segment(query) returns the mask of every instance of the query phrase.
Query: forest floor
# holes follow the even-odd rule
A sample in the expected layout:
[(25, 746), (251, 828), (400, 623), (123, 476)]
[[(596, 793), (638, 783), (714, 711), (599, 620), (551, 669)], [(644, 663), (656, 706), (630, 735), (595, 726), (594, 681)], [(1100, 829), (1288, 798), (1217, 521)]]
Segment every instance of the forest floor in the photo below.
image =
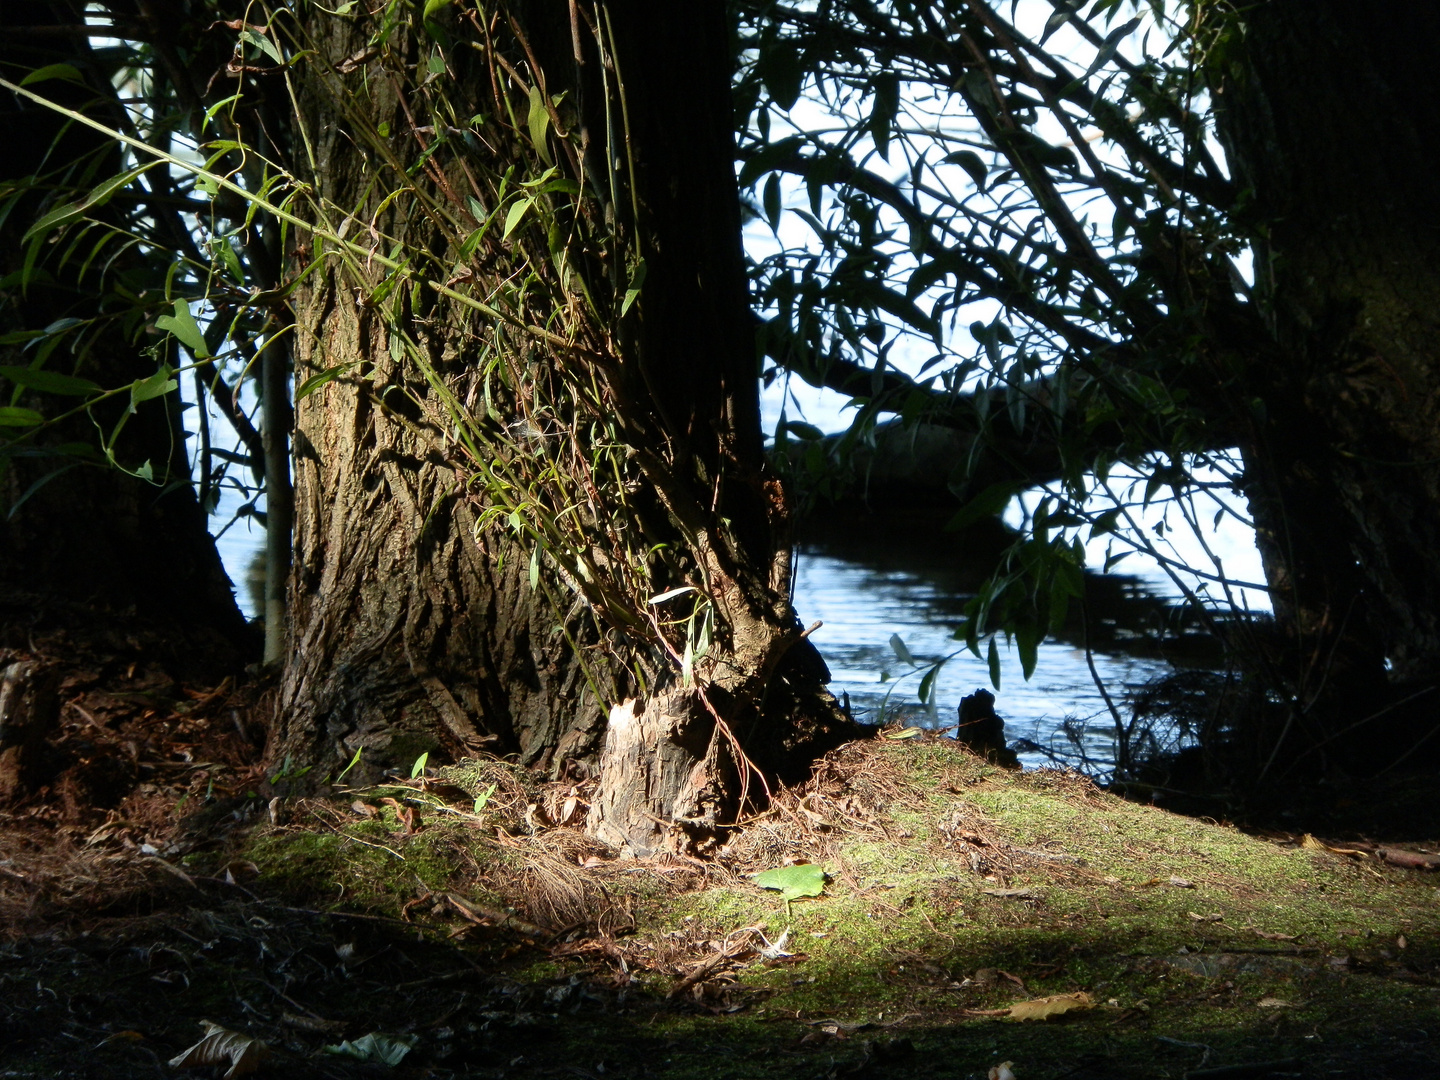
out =
[[(708, 859), (621, 860), (583, 832), (586, 786), (540, 785), (506, 762), (478, 759), (373, 787), (331, 788), (324, 798), (274, 799), (234, 711), (213, 694), (164, 713), (139, 696), (107, 713), (99, 700), (65, 714), (94, 751), (32, 804), (5, 813), (0, 836), (0, 1077), (138, 1077), (169, 1076), (591, 1078), (901, 1078), (1064, 1080), (1188, 1077), (1440, 1078), (1440, 876), (1394, 862), (1434, 862), (1422, 837), (1348, 838), (1253, 833), (1120, 800), (1072, 772), (1006, 772), (937, 737), (886, 738), (843, 746)], [(122, 747), (130, 769), (108, 812), (93, 809), (104, 777), (102, 746)], [(788, 865), (795, 889), (819, 894), (787, 900), (756, 876)], [(192, 1059), (220, 1061), (189, 1070), (169, 1064), (211, 1032)]]

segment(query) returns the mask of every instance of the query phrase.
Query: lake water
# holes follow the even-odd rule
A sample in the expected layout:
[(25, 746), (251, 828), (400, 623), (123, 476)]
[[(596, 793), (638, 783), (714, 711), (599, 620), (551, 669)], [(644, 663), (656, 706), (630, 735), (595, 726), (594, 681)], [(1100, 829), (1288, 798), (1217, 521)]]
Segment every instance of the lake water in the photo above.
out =
[[(952, 592), (936, 576), (856, 562), (811, 551), (799, 556), (794, 603), (806, 625), (819, 618), (825, 624), (811, 636), (832, 673), (831, 690), (838, 696), (846, 693), (858, 719), (894, 718), (925, 727), (954, 725), (960, 699), (981, 687), (996, 693), (996, 711), (1005, 719), (1007, 739), (1023, 738), (1066, 754), (1071, 748), (1061, 726), (1068, 720), (1084, 729), (1084, 754), (1101, 764), (1113, 760), (1112, 719), (1088, 668), (1083, 648), (1051, 639), (1041, 644), (1033, 677), (1024, 681), (1016, 653), (1001, 648), (1001, 688), (992, 688), (987, 664), (953, 638), (966, 597)], [(1172, 669), (1164, 660), (1095, 652), (1092, 657), (1110, 695), (1121, 707), (1127, 692)], [(933, 714), (918, 701), (922, 672), (948, 656), (935, 681)], [(1022, 763), (1032, 767), (1051, 762), (1047, 754), (1021, 753)], [(897, 635), (917, 665), (904, 663), (890, 642)]]

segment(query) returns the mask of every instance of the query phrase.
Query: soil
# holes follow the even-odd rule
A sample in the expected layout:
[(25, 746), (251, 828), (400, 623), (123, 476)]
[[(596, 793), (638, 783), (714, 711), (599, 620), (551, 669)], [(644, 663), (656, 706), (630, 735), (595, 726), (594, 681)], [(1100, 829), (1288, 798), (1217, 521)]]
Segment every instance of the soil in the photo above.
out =
[[(1424, 838), (1257, 834), (1116, 799), (1073, 772), (999, 770), (950, 741), (925, 736), (849, 744), (819, 763), (813, 778), (737, 829), (717, 859), (622, 860), (583, 832), (587, 785), (539, 785), (515, 765), (484, 757), (358, 789), (335, 777), (314, 799), (277, 798), (251, 716), (265, 687), (188, 689), (137, 663), (94, 683), (67, 681), (45, 782), (5, 811), (0, 843), (0, 1072), (5, 1077), (222, 1076), (232, 1061), (184, 1068), (169, 1065), (218, 1024), (210, 1045), (244, 1055), (231, 1075), (329, 1077), (986, 1078), (1005, 1061), (1016, 1080), (1198, 1076), (1440, 1077), (1440, 875), (1386, 861), (1386, 852), (1436, 853)], [(822, 895), (788, 899), (756, 883), (759, 871), (808, 861), (827, 872)], [(1049, 998), (1050, 1020), (1018, 1021), (1015, 1005)]]

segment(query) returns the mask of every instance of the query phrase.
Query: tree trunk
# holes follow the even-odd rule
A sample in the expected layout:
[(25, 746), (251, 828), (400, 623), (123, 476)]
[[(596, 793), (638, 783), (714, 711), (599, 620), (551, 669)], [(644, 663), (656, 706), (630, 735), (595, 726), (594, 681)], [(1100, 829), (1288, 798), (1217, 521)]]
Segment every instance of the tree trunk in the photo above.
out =
[[(600, 830), (611, 807), (643, 805), (611, 822), (611, 837), (642, 853), (664, 843), (691, 844), (735, 813), (749, 774), (741, 749), (766, 776), (793, 770), (849, 730), (820, 682), (826, 677), (789, 604), (788, 514), (778, 483), (766, 474), (759, 425), (757, 368), (746, 303), (730, 113), (728, 38), (721, 5), (619, 0), (593, 8), (523, 3), (392, 30), (382, 50), (368, 47), (375, 25), (314, 14), (307, 26), (319, 56), (303, 87), (302, 120), (319, 166), (309, 181), (330, 207), (373, 225), (388, 257), (405, 251), (410, 279), (390, 289), (397, 272), (343, 252), (317, 267), (298, 303), (297, 371), (335, 377), (297, 404), (296, 535), (289, 651), (273, 757), (333, 771), (363, 747), (374, 767), (404, 765), (426, 749), (456, 754), (481, 746), (550, 773), (596, 771), (609, 718), (611, 747), (591, 825)], [(435, 147), (424, 117), (484, 117)], [(643, 791), (637, 753), (673, 782)], [(621, 716), (659, 725), (641, 749)], [(657, 835), (654, 819), (689, 822), (685, 835)], [(541, 190), (557, 173), (570, 187)]]
[[(1440, 132), (1430, 45), (1440, 28), (1440, 13), (1422, 5), (1271, 2), (1246, 9), (1241, 52), (1219, 98), (1221, 123), (1240, 180), (1254, 191), (1254, 213), (1264, 239), (1256, 251), (1257, 281), (1272, 313), (1278, 360), (1255, 374), (1254, 434), (1247, 450), (1251, 500), (1279, 619), (1303, 645), (1296, 675), (1302, 713), (1327, 711), (1353, 725), (1402, 696), (1384, 685), (1433, 682), (1440, 667), (1440, 369), (1440, 212), (1434, 199), (1431, 157)], [(1331, 749), (1366, 747), (1365, 767), (1382, 766), (1401, 755), (1410, 722), (1396, 726), (1396, 714)], [(1432, 730), (1435, 701), (1430, 698), (1420, 729)]]

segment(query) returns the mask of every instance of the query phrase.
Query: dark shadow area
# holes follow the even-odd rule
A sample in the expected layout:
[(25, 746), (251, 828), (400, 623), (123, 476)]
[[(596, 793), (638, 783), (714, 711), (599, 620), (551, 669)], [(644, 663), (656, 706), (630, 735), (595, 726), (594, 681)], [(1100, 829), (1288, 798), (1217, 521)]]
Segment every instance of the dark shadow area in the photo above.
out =
[[(445, 942), (446, 927), (357, 914), (328, 914), (255, 898), (221, 884), (205, 884), (131, 919), (87, 920), (0, 946), (0, 1047), (8, 1077), (128, 1079), (172, 1074), (164, 1064), (200, 1038), (202, 1020), (265, 1042), (270, 1054), (259, 1075), (281, 1077), (556, 1077), (757, 1078), (924, 1077), (983, 1080), (990, 1067), (1006, 1060), (1023, 1080), (1177, 1077), (1193, 1069), (1288, 1062), (1234, 1076), (1362, 1076), (1369, 1080), (1419, 1080), (1440, 1075), (1435, 1034), (1435, 957), (1409, 957), (1403, 970), (1379, 960), (1341, 964), (1302, 949), (1202, 950), (1178, 956), (1146, 957), (1142, 943), (1040, 933), (1008, 955), (966, 956), (937, 947), (932, 955), (888, 958), (884, 977), (896, 993), (883, 1013), (789, 1014), (767, 1012), (766, 995), (737, 984), (713, 997), (670, 999), (603, 960), (536, 963), (544, 947), (497, 935), (460, 947)], [(1037, 994), (1052, 986), (1089, 985), (1102, 1006), (1068, 1019), (1022, 1024), (973, 1013), (1016, 995), (1018, 982)], [(394, 1069), (324, 1051), (378, 1030), (414, 1045)], [(1199, 1033), (1185, 1014), (1239, 1004), (1267, 987), (1288, 999), (1285, 1005), (1246, 1004), (1254, 1021)], [(1323, 1003), (1324, 1026), (1292, 1018), (1300, 1000), (1309, 1019)], [(1129, 1007), (1105, 1006), (1106, 997), (1125, 998)], [(825, 979), (797, 965), (797, 978)]]

